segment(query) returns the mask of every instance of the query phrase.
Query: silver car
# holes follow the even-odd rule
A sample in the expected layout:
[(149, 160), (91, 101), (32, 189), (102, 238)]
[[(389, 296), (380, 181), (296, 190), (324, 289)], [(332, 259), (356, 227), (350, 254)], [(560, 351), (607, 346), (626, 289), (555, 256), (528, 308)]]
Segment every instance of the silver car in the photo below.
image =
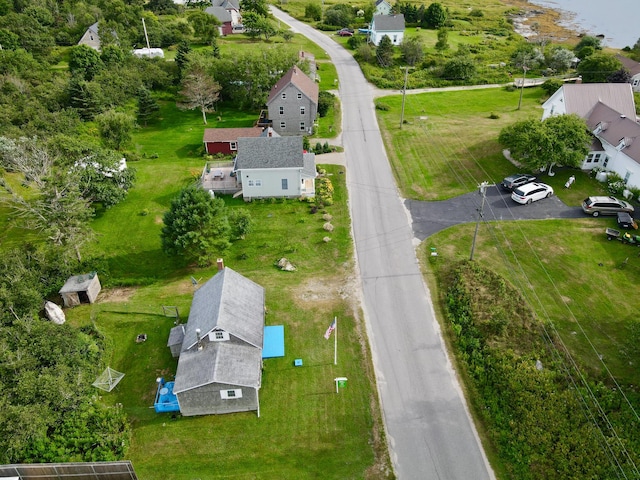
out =
[(593, 216), (594, 217), (601, 215), (615, 215), (619, 212), (634, 213), (634, 207), (627, 202), (611, 196), (592, 196), (584, 200), (582, 204), (582, 208), (584, 212)]

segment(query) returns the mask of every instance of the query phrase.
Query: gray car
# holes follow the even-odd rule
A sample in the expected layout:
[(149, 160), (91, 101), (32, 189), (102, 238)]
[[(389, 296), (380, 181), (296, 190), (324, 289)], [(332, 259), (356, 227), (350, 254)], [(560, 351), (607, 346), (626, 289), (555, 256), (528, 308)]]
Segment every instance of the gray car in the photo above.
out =
[(600, 215), (615, 215), (619, 212), (634, 213), (634, 207), (627, 202), (611, 196), (592, 196), (584, 200), (582, 204), (582, 208), (584, 212), (593, 216), (596, 217)]
[(503, 179), (501, 183), (502, 188), (508, 191), (512, 191), (518, 187), (532, 182), (536, 180), (536, 178), (534, 175), (522, 173), (518, 173), (509, 176)]

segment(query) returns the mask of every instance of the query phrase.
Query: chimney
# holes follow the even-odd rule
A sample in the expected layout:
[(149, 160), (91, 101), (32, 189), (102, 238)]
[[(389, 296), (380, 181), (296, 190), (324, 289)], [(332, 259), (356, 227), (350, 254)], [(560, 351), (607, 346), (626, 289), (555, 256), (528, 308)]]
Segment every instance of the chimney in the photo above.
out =
[(222, 258), (218, 258), (217, 261), (217, 265), (218, 271), (222, 271), (224, 268), (224, 262)]
[(195, 332), (196, 332), (197, 338), (197, 350), (202, 350), (203, 348), (203, 346), (201, 340), (201, 331), (198, 327)]

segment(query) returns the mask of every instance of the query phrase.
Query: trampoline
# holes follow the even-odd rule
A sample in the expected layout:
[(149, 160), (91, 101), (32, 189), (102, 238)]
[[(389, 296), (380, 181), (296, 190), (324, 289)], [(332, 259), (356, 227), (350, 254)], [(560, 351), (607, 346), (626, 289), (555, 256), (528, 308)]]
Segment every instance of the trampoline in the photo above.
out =
[(284, 336), (284, 325), (279, 325), (275, 326), (264, 326), (264, 337), (262, 355), (262, 359), (280, 357), (285, 357)]

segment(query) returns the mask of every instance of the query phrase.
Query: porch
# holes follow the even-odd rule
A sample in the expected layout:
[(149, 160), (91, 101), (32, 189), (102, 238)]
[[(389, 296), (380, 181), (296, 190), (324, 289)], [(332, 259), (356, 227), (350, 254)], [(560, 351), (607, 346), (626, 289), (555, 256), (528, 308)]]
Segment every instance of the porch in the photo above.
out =
[(234, 194), (241, 190), (241, 186), (237, 181), (233, 167), (233, 162), (207, 162), (203, 170), (201, 177), (201, 185), (204, 190), (210, 191), (216, 194)]

